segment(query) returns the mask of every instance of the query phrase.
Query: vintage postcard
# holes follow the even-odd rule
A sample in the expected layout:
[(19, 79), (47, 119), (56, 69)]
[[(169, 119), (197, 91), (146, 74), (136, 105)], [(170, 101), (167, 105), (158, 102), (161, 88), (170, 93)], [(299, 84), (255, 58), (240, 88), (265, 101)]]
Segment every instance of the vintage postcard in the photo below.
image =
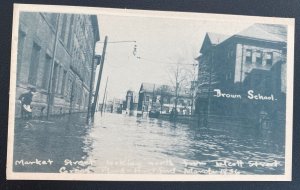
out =
[(291, 181), (292, 155), (294, 47), (294, 19), (212, 14), (115, 9), (83, 7), (15, 4), (14, 8), (12, 41), (7, 170), (7, 179), (47, 180), (184, 181)]

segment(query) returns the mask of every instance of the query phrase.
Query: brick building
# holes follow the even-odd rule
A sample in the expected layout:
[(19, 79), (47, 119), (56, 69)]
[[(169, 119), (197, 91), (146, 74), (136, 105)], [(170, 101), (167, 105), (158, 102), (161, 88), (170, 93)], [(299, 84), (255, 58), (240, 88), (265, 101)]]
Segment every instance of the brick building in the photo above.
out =
[[(18, 41), (17, 70), (17, 78), (16, 99), (31, 87), (36, 88), (38, 93), (33, 97), (33, 116), (37, 116), (46, 115), (49, 109), (49, 114), (58, 114), (74, 112), (83, 112), (87, 110), (90, 85), (92, 68), (92, 61), (95, 61), (93, 51), (94, 53), (95, 42), (100, 40), (99, 34), (97, 16), (89, 15), (41, 13), (34, 13), (22, 12), (20, 15)], [(20, 104), (16, 104), (16, 117), (20, 117)]]
[[(275, 115), (286, 110), (285, 109), (286, 79), (286, 52), (287, 32), (285, 26), (277, 25), (255, 24), (234, 35), (229, 36), (211, 33), (207, 33), (200, 50), (201, 55), (197, 58), (199, 63), (198, 82), (198, 87), (196, 105), (196, 113), (222, 114), (228, 114), (238, 116), (242, 115), (251, 117), (256, 115), (263, 109), (271, 114)], [(255, 101), (247, 99), (247, 91), (252, 90), (257, 94), (271, 95), (272, 94), (276, 97), (277, 101)], [(222, 93), (227, 94), (240, 95), (242, 98), (215, 98), (216, 89), (219, 89)], [(273, 112), (277, 109), (277, 113)]]

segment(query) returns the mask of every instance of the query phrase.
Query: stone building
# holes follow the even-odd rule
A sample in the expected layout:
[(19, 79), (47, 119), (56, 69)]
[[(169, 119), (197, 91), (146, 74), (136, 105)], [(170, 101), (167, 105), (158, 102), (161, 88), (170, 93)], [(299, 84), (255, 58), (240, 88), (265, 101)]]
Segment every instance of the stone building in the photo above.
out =
[[(286, 81), (286, 45), (287, 39), (285, 26), (277, 25), (255, 24), (232, 36), (228, 36), (211, 33), (207, 33), (200, 50), (201, 55), (197, 58), (199, 63), (198, 82), (198, 87), (196, 105), (196, 113), (223, 114), (228, 114), (238, 116), (242, 114), (245, 116), (255, 116), (263, 109), (271, 114), (276, 115), (272, 110), (277, 110), (284, 111), (285, 107)], [(257, 94), (265, 96), (269, 96), (273, 95), (278, 100), (274, 101), (267, 101), (248, 99), (248, 93), (250, 89)], [(235, 98), (217, 97), (217, 92), (221, 92), (228, 95), (240, 95)]]
[[(30, 88), (36, 88), (37, 93), (33, 98), (32, 107), (33, 105), (33, 116), (39, 116), (46, 115), (48, 110), (49, 114), (60, 114), (74, 112), (83, 112), (87, 110), (91, 78), (91, 72), (95, 70), (92, 66), (92, 61), (95, 61), (93, 51), (94, 53), (95, 42), (100, 40), (97, 17), (98, 16), (90, 15), (40, 13), (21, 12), (19, 23), (18, 44), (17, 67), (17, 78), (16, 99)], [(20, 105), (16, 104), (16, 117), (20, 117)]]

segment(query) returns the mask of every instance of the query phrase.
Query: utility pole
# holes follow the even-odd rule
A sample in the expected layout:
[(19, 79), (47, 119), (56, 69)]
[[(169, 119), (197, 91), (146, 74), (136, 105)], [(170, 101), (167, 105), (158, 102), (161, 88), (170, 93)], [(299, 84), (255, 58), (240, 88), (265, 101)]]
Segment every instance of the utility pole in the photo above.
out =
[(108, 92), (106, 92), (104, 106), (105, 104), (104, 108), (104, 112), (106, 112), (107, 102)]
[(97, 41), (96, 43), (95, 41), (94, 46), (92, 60), (91, 72), (90, 87), (89, 98), (88, 103), (88, 107), (87, 114), (86, 123), (89, 124), (89, 119), (91, 116), (91, 111), (93, 106), (91, 106), (92, 97), (93, 91), (94, 78), (95, 60), (95, 49)]
[(107, 78), (105, 88), (103, 99), (101, 109), (101, 117), (102, 115), (103, 109), (106, 97), (106, 92), (108, 80), (108, 76)]
[(47, 100), (47, 119), (49, 119), (50, 111), (50, 107), (53, 102), (51, 102), (53, 91), (52, 87), (53, 85), (53, 73), (55, 61), (56, 52), (57, 48), (58, 38), (60, 19), (60, 14), (58, 14), (56, 25), (55, 41), (54, 44), (53, 50), (52, 61), (51, 65), (49, 81), (48, 86), (48, 90), (47, 95), (48, 93)]
[(96, 106), (99, 92), (100, 85), (102, 74), (103, 68), (105, 57), (106, 50), (108, 38), (109, 37), (105, 36), (104, 46), (103, 47), (101, 59), (100, 67), (99, 71), (97, 84), (95, 94), (93, 103), (95, 105), (93, 106), (92, 107), (91, 113), (92, 117), (93, 118), (95, 111)]
[(153, 100), (154, 102), (155, 90), (155, 84), (154, 84), (153, 88), (152, 97), (151, 108), (153, 111), (153, 107), (154, 103)]

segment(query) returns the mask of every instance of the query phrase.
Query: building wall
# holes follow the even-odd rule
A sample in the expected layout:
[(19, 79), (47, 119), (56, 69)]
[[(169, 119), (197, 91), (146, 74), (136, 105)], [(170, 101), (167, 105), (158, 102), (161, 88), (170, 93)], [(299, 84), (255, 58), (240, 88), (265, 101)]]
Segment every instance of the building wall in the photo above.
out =
[(198, 61), (199, 65), (198, 70), (198, 84), (197, 95), (203, 98), (208, 96), (209, 88), (212, 94), (213, 89), (218, 88), (231, 88), (230, 84), (233, 82), (234, 75), (235, 59), (235, 55), (236, 57), (235, 51), (236, 47), (235, 42), (231, 41), (218, 46), (213, 46), (202, 53), (202, 54)]
[[(48, 103), (48, 92), (50, 79), (52, 76), (52, 89), (53, 95), (50, 99), (53, 104), (50, 110), (50, 114), (57, 114), (82, 111), (87, 111), (87, 99), (89, 91), (89, 85), (91, 73), (91, 68), (94, 44), (96, 39), (95, 30), (99, 36), (98, 30), (98, 26), (93, 27), (91, 16), (83, 15), (36, 13), (21, 12), (20, 16), (18, 40), (17, 71), (17, 81), (16, 100), (23, 93), (28, 91), (29, 87), (33, 87), (37, 89), (37, 93), (33, 98), (32, 107), (33, 105), (33, 116), (37, 116), (46, 115)], [(20, 110), (21, 106), (18, 102), (16, 105), (16, 117), (20, 117)], [(54, 53), (55, 40), (56, 32), (58, 32), (57, 44), (56, 49), (56, 53)], [(51, 68), (53, 68), (53, 74), (51, 77)], [(59, 23), (57, 28), (57, 19), (59, 19)]]
[[(258, 46), (253, 44), (245, 43), (239, 43), (237, 44), (236, 53), (236, 65), (235, 69), (234, 82), (243, 82), (248, 72), (249, 73), (250, 73), (252, 69), (270, 70), (274, 64), (282, 59), (282, 53), (280, 49), (275, 49), (274, 47), (268, 46)], [(273, 55), (272, 56), (272, 64), (267, 64), (267, 59), (268, 55), (267, 54)], [(252, 53), (251, 60), (250, 62), (246, 60), (247, 54), (249, 54), (250, 53), (246, 51), (250, 51)], [(260, 55), (262, 60), (260, 64), (257, 61), (257, 55)]]
[[(196, 109), (197, 114), (201, 113), (233, 115), (243, 115), (251, 117), (258, 114), (261, 109), (267, 109), (270, 113), (274, 110), (284, 110), (285, 100), (286, 78), (286, 70), (285, 57), (282, 51), (284, 44), (266, 42), (237, 38), (231, 38), (230, 40), (206, 50), (199, 59), (199, 70), (198, 81), (199, 83), (197, 92)], [(254, 89), (256, 93), (261, 93), (267, 95), (273, 94), (279, 100), (275, 102), (262, 102), (250, 100), (246, 98), (240, 99), (216, 98), (208, 94), (208, 89), (212, 90), (216, 88), (221, 89), (222, 93), (241, 94), (246, 97), (248, 90)], [(271, 54), (272, 58), (269, 65), (267, 62)], [(251, 57), (247, 52), (252, 52)]]
[[(137, 108), (141, 108), (142, 109), (138, 111), (150, 112), (148, 111), (152, 110), (152, 109), (161, 111), (163, 113), (170, 113), (172, 108), (175, 106), (175, 101), (176, 97), (173, 95), (167, 94), (169, 95), (164, 94), (163, 99), (163, 104), (161, 105), (160, 101), (159, 103), (160, 94), (155, 94), (153, 99), (153, 92), (145, 92), (143, 93), (139, 93), (140, 97), (138, 98), (140, 99), (139, 104), (141, 105), (137, 105)], [(178, 100), (177, 107), (179, 113), (182, 114), (185, 107), (188, 111), (184, 113), (189, 113), (191, 112), (191, 108), (192, 98), (183, 96), (178, 96)]]

